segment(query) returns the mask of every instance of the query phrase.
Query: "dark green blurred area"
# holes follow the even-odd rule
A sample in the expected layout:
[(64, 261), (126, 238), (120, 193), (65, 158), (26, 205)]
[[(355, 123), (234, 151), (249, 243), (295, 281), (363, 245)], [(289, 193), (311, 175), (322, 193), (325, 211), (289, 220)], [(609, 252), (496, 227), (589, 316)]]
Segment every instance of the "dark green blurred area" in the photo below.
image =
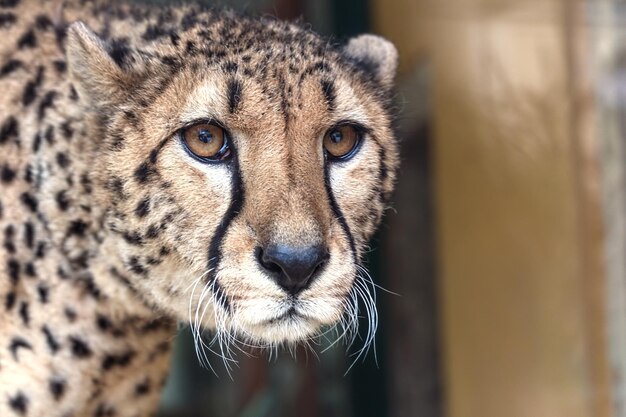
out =
[[(404, 156), (395, 203), (396, 212), (388, 212), (380, 232), (372, 242), (366, 265), (376, 283), (400, 294), (400, 296), (378, 291), (377, 304), (380, 320), (376, 341), (376, 353), (372, 350), (346, 373), (355, 358), (352, 354), (362, 346), (359, 339), (348, 352), (341, 342), (320, 354), (333, 340), (322, 340), (315, 349), (317, 354), (298, 349), (293, 358), (291, 352), (283, 352), (271, 359), (262, 353), (250, 358), (241, 353), (237, 354), (238, 366), (229, 374), (216, 354), (211, 359), (215, 372), (201, 368), (196, 356), (191, 335), (187, 328), (182, 328), (176, 338), (172, 372), (164, 393), (159, 417), (205, 417), (209, 416), (274, 417), (398, 417), (439, 417), (441, 413), (435, 327), (434, 283), (428, 166), (427, 127), (421, 118), (409, 119), (399, 118), (399, 129)], [(269, 14), (287, 20), (301, 19), (320, 33), (339, 43), (356, 34), (371, 32), (369, 3), (365, 0), (234, 0), (230, 1), (204, 1), (217, 7), (225, 7), (251, 14)], [(152, 0), (158, 4), (173, 3), (166, 0)], [(418, 256), (414, 255), (415, 247), (419, 247)]]

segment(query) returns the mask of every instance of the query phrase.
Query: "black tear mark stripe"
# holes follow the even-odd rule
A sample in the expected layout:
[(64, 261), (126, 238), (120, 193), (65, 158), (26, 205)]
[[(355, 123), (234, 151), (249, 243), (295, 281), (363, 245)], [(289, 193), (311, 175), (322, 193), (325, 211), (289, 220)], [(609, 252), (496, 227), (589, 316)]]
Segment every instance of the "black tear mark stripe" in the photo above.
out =
[(335, 217), (338, 221), (346, 236), (349, 242), (351, 252), (354, 263), (358, 266), (359, 262), (357, 256), (355, 242), (353, 236), (342, 212), (335, 198), (332, 188), (330, 178), (330, 174), (328, 165), (327, 163), (324, 170), (325, 182), (325, 186), (331, 208)]
[(244, 189), (237, 155), (235, 151), (231, 165), (231, 200), (227, 210), (216, 230), (211, 240), (208, 253), (209, 258), (208, 263), (209, 274), (207, 279), (208, 283), (213, 283), (213, 291), (218, 300), (222, 302), (227, 311), (230, 311), (230, 304), (223, 290), (216, 281), (216, 276), (222, 256), (222, 242), (230, 225), (240, 213), (244, 203)]

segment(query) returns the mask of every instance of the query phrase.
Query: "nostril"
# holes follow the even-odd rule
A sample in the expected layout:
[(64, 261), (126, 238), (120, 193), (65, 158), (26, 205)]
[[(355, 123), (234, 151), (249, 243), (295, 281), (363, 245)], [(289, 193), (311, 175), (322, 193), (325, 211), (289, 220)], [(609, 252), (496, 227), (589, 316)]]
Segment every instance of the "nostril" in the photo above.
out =
[(256, 247), (256, 256), (258, 261), (263, 268), (270, 272), (275, 273), (279, 273), (283, 270), (279, 265), (266, 257), (262, 247)]

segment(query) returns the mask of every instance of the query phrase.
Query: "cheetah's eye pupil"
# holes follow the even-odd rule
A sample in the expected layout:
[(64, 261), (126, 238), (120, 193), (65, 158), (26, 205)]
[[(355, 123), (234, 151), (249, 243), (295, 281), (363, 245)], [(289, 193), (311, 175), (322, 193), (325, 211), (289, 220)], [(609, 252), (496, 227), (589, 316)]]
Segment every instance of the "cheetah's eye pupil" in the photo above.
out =
[(345, 160), (351, 157), (356, 151), (361, 140), (361, 134), (354, 125), (343, 125), (330, 129), (326, 134), (323, 141), (324, 149), (331, 160)]
[(202, 142), (206, 144), (206, 143), (210, 142), (213, 138), (212, 134), (207, 130), (202, 130), (198, 132), (198, 137)]
[(231, 154), (230, 146), (227, 134), (223, 128), (213, 123), (199, 123), (183, 129), (180, 132), (181, 139), (187, 151), (195, 157), (203, 162), (213, 162), (222, 161), (228, 158)]
[(335, 144), (336, 144), (340, 143), (343, 137), (340, 131), (338, 130), (333, 130), (330, 135), (330, 140)]

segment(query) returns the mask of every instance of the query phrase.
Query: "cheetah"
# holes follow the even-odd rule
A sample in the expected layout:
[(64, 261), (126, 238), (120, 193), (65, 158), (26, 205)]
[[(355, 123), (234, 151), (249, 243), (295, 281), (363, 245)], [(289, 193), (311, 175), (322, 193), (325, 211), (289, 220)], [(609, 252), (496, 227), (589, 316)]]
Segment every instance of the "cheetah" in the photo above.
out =
[[(165, 7), (96, 0), (0, 0), (0, 363), (0, 416), (97, 416), (136, 417), (154, 415), (168, 371), (171, 342), (178, 322), (191, 325), (200, 360), (210, 366), (210, 350), (223, 354), (229, 343), (267, 347), (304, 342), (335, 326), (340, 336), (354, 337), (359, 298), (363, 298), (375, 326), (374, 306), (368, 296), (374, 286), (361, 265), (368, 243), (390, 201), (399, 160), (392, 115), (392, 91), (397, 62), (396, 48), (378, 35), (361, 35), (337, 45), (297, 23), (287, 23), (268, 17), (248, 17), (191, 4)], [(212, 340), (201, 336), (205, 330), (216, 336)]]

